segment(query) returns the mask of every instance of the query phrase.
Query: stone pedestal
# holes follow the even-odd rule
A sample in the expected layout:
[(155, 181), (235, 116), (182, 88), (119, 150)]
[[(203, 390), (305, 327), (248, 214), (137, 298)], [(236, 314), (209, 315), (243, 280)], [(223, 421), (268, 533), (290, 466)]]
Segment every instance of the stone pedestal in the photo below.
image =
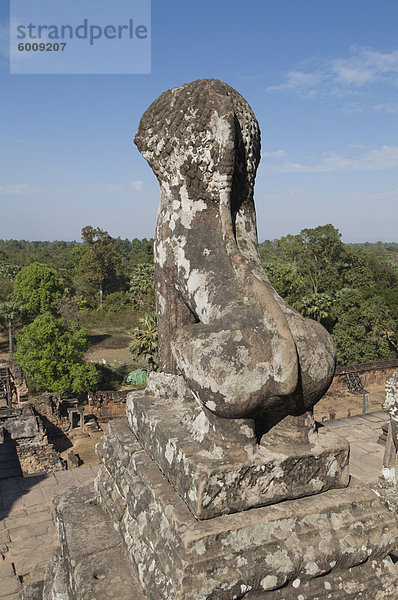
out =
[(247, 436), (243, 443), (217, 440), (216, 436), (212, 436), (211, 424), (202, 409), (187, 398), (160, 398), (147, 393), (130, 393), (127, 400), (127, 418), (142, 447), (159, 467), (195, 516), (200, 519), (206, 519), (255, 507), (273, 504), (282, 500), (314, 495), (332, 488), (346, 487), (349, 479), (348, 469), (349, 443), (324, 427), (316, 431), (309, 428), (307, 437), (293, 442), (288, 436), (275, 435), (273, 431), (262, 437), (260, 445), (253, 439), (251, 430), (244, 424), (240, 426), (242, 438), (247, 430)]
[(136, 569), (137, 576), (149, 600), (170, 599), (181, 600), (231, 600), (235, 598), (282, 598), (299, 600), (317, 598), (395, 598), (398, 576), (388, 554), (396, 544), (397, 531), (395, 521), (382, 506), (374, 494), (359, 483), (351, 483), (346, 489), (330, 490), (318, 495), (198, 521), (154, 461), (133, 437), (125, 421), (111, 423), (109, 432), (97, 447), (103, 466), (96, 481), (97, 498), (121, 535), (129, 559)]
[(62, 551), (50, 566), (44, 589), (44, 600), (125, 600), (181, 600), (264, 600), (363, 599), (374, 600), (397, 599), (398, 573), (388, 555), (396, 546), (398, 534), (395, 518), (382, 506), (375, 493), (354, 480), (345, 489), (330, 489), (315, 495), (205, 519), (197, 519), (157, 465), (138, 441), (125, 420), (112, 421), (97, 448), (102, 465), (93, 488), (72, 488), (56, 499), (55, 506)]

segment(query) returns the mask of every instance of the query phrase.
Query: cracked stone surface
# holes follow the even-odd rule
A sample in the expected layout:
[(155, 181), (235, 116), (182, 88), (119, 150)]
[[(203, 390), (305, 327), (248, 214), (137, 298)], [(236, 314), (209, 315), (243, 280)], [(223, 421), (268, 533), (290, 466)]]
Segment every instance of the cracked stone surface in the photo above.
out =
[[(195, 398), (211, 413), (223, 418), (249, 419), (248, 427), (255, 415), (274, 414), (281, 418), (288, 414), (302, 414), (318, 401), (330, 384), (335, 366), (335, 354), (330, 337), (324, 328), (312, 320), (304, 318), (287, 306), (270, 285), (259, 258), (253, 195), (254, 182), (260, 155), (260, 134), (257, 121), (250, 107), (240, 94), (223, 82), (211, 79), (196, 81), (165, 92), (144, 112), (135, 139), (137, 146), (152, 168), (160, 183), (161, 197), (155, 240), (155, 274), (159, 337), (160, 369), (167, 373), (182, 374)], [(222, 431), (223, 419), (218, 419), (217, 424)]]
[[(157, 464), (197, 518), (206, 519), (228, 513), (241, 511), (256, 506), (271, 504), (288, 498), (292, 499), (319, 493), (328, 489), (345, 487), (348, 483), (349, 443), (326, 428), (315, 431), (305, 440), (292, 439), (287, 435), (277, 435), (272, 431), (263, 437), (260, 444), (254, 446), (248, 441), (240, 443), (217, 440), (211, 441), (211, 432), (206, 428), (207, 420), (203, 420), (203, 411), (189, 400), (163, 399), (140, 392), (131, 392), (127, 400), (127, 416), (131, 427), (142, 446)], [(101, 457), (103, 439), (96, 449)]]
[(371, 490), (354, 480), (346, 489), (328, 491), (318, 495), (204, 520), (197, 520), (156, 465), (138, 443), (125, 421), (114, 421), (103, 439), (99, 453), (103, 464), (95, 483), (97, 499), (123, 540), (125, 550), (148, 599), (199, 600), (230, 600), (243, 597), (248, 600), (297, 600), (363, 598), (367, 600), (396, 599), (398, 572), (387, 554), (394, 548), (398, 533), (396, 519), (389, 514)]
[(14, 477), (0, 481), (0, 567), (0, 596), (1, 600), (18, 600), (22, 586), (29, 586), (26, 595), (22, 595), (22, 600), (37, 600), (40, 596), (40, 583), (44, 578), (47, 564), (59, 544), (54, 521), (54, 514), (51, 500), (54, 493), (70, 485), (76, 485), (93, 480), (98, 470), (98, 466), (90, 466), (68, 471), (62, 471), (27, 477)]

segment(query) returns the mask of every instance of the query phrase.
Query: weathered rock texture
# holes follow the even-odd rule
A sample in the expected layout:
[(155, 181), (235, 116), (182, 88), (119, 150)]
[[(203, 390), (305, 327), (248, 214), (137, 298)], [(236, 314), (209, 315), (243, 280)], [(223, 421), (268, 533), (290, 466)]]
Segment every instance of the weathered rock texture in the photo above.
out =
[(249, 105), (234, 89), (217, 80), (201, 80), (165, 92), (149, 108), (142, 117), (135, 139), (136, 144), (152, 168), (160, 183), (161, 197), (155, 240), (155, 274), (158, 318), (160, 370), (183, 375), (194, 395), (208, 410), (220, 417), (235, 418), (252, 418), (259, 414), (276, 413), (279, 418), (288, 414), (301, 414), (312, 407), (330, 385), (335, 365), (334, 351), (329, 335), (318, 323), (304, 318), (287, 306), (272, 288), (262, 268), (258, 252), (253, 193), (254, 182), (260, 154), (260, 136), (258, 124)]
[(8, 368), (11, 376), (10, 379), (12, 399), (12, 406), (17, 407), (28, 400), (28, 395), (29, 395), (27, 383), (24, 375), (22, 369), (19, 364), (12, 360), (3, 361), (0, 361), (0, 368)]
[[(243, 443), (213, 438), (209, 423), (200, 407), (193, 405), (189, 395), (179, 399), (170, 395), (167, 399), (140, 392), (130, 393), (127, 402), (127, 414), (131, 428), (137, 436), (142, 447), (157, 464), (197, 518), (203, 519), (294, 498), (316, 494), (331, 488), (346, 487), (349, 478), (348, 469), (349, 443), (323, 427), (318, 432), (304, 423), (304, 432), (311, 431), (307, 438), (293, 439), (288, 435), (276, 435), (272, 431), (262, 437), (261, 443), (254, 446), (250, 443), (250, 431), (245, 425), (241, 425)], [(176, 381), (176, 376), (168, 376)]]
[[(58, 533), (61, 547), (48, 567), (42, 600), (145, 600), (137, 586), (131, 567), (122, 551), (122, 542), (112, 526), (111, 522), (97, 505), (92, 485), (79, 487), (69, 487), (66, 492), (55, 497), (54, 503)], [(29, 595), (26, 600), (34, 600)]]
[(98, 500), (121, 535), (128, 555), (148, 600), (170, 599), (177, 600), (232, 600), (237, 598), (269, 600), (359, 599), (380, 600), (396, 598), (398, 575), (390, 559), (384, 557), (394, 548), (397, 537), (397, 524), (371, 491), (357, 482), (342, 490), (331, 490), (315, 496), (198, 521), (155, 464), (134, 438), (125, 421), (113, 421), (98, 447), (98, 452), (103, 464), (95, 483)]
[(35, 411), (40, 417), (44, 425), (47, 434), (50, 440), (52, 440), (65, 433), (70, 429), (70, 422), (67, 414), (67, 410), (59, 394), (54, 392), (45, 392), (35, 399), (34, 403), (32, 405)]
[(88, 398), (88, 409), (100, 422), (108, 422), (115, 418), (121, 418), (125, 416), (126, 410), (126, 398), (129, 391), (97, 391), (93, 393), (90, 392)]
[(357, 373), (360, 377), (365, 389), (367, 389), (371, 386), (379, 385), (384, 387), (386, 379), (394, 373), (398, 368), (398, 359), (390, 359), (392, 360), (378, 361), (348, 366), (339, 366), (337, 367), (331, 384), (323, 399), (328, 398), (332, 399), (336, 394), (348, 392), (346, 374)]
[(385, 399), (382, 407), (389, 417), (387, 432), (385, 443), (385, 451), (383, 459), (383, 463), (381, 483), (390, 484), (397, 492), (396, 467), (396, 461), (398, 449), (398, 372), (396, 372), (386, 380), (385, 389)]

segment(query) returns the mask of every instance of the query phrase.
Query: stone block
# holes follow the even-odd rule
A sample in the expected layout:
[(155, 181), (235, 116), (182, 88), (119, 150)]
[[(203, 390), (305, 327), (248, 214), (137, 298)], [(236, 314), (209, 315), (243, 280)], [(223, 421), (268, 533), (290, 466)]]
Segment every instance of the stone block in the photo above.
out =
[(26, 540), (30, 538), (37, 538), (37, 536), (49, 535), (50, 537), (54, 532), (54, 526), (52, 522), (47, 520), (39, 523), (30, 523), (29, 525), (17, 528), (10, 530), (10, 536), (12, 542)]
[(39, 435), (39, 429), (38, 422), (36, 417), (32, 415), (32, 416), (14, 418), (8, 419), (5, 423), (4, 427), (8, 432), (13, 440), (16, 439), (33, 438)]
[[(45, 576), (42, 597), (40, 600), (70, 600), (70, 598), (66, 578), (67, 573), (64, 562), (61, 556), (60, 549), (58, 549), (54, 554), (52, 560), (48, 563)], [(27, 597), (26, 600), (34, 600), (34, 598)]]
[(42, 600), (43, 590), (43, 581), (37, 581), (32, 583), (31, 583), (24, 587), (22, 594), (21, 592), (20, 600)]
[[(57, 523), (61, 546), (61, 553), (58, 559), (59, 564), (57, 586), (60, 586), (60, 570), (64, 575), (64, 596), (58, 596), (63, 600), (144, 600), (131, 568), (123, 552), (121, 540), (115, 531), (112, 523), (95, 501), (93, 484), (86, 486), (70, 488), (55, 497), (54, 502), (57, 518)], [(44, 598), (53, 599), (46, 584)]]
[[(366, 587), (367, 598), (396, 598), (394, 586), (398, 585), (398, 574), (393, 570), (391, 560), (385, 558), (395, 545), (398, 534), (396, 523), (369, 489), (355, 481), (344, 489), (329, 490), (313, 497), (308, 497), (204, 520), (197, 520), (156, 465), (130, 434), (126, 422), (112, 422), (101, 443), (100, 455), (104, 463), (102, 468), (114, 482), (125, 506), (124, 514), (115, 526), (123, 537), (126, 550), (148, 600), (230, 600), (243, 597), (255, 600), (333, 598), (340, 600), (350, 596), (347, 590), (353, 589), (352, 599), (359, 597), (359, 591)], [(103, 508), (112, 503), (112, 499), (97, 489)], [(113, 513), (107, 506), (108, 515)]]
[[(157, 464), (197, 518), (205, 519), (290, 499), (313, 495), (334, 488), (345, 487), (348, 483), (348, 468), (349, 446), (347, 441), (325, 428), (320, 428), (311, 438), (308, 444), (287, 444), (280, 440), (267, 445), (267, 436), (263, 437), (261, 445), (250, 444), (248, 439), (247, 445), (236, 444), (204, 445), (206, 431), (196, 437), (191, 435), (184, 424), (195, 421), (193, 402), (161, 399), (139, 392), (132, 392), (127, 399), (127, 417), (131, 428), (148, 454)], [(204, 413), (199, 409), (197, 419), (204, 417)]]
[(0, 563), (0, 598), (7, 598), (7, 596), (13, 594), (18, 593), (21, 588), (21, 585), (19, 580), (15, 574), (14, 570), (11, 564), (4, 562)]
[(54, 553), (55, 547), (49, 543), (48, 546), (39, 548), (35, 553), (30, 553), (22, 557), (14, 558), (15, 562), (15, 568), (18, 576), (22, 577), (24, 581), (28, 579), (31, 581), (33, 577), (35, 580), (44, 579), (44, 574), (48, 563), (51, 559)]
[(5, 519), (5, 524), (7, 529), (11, 530), (23, 527), (29, 527), (33, 523), (37, 524), (43, 522), (52, 520), (51, 514), (48, 509), (43, 509), (42, 506), (42, 510), (33, 514), (26, 514), (25, 512), (19, 516), (13, 516)]
[(8, 531), (8, 530), (5, 529), (0, 531), (0, 545), (4, 544), (10, 541), (10, 535)]

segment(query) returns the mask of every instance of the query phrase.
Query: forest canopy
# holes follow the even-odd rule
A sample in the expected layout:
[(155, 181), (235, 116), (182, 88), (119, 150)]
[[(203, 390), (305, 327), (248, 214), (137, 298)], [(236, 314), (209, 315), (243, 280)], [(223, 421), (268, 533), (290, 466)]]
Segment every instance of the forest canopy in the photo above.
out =
[[(298, 312), (323, 324), (333, 336), (339, 364), (344, 365), (391, 358), (398, 356), (398, 243), (390, 242), (347, 244), (342, 242), (340, 232), (330, 223), (276, 239), (263, 241), (259, 247), (261, 261), (272, 284), (280, 295)], [(64, 319), (65, 323), (79, 322), (81, 314), (103, 315), (109, 313), (115, 319), (119, 315), (136, 315), (136, 324), (154, 311), (153, 261), (153, 239), (126, 239), (114, 238), (106, 231), (87, 225), (82, 231), (82, 242), (0, 240), (0, 316), (2, 303), (13, 301), (22, 309), (15, 312), (17, 325), (26, 327), (41, 315), (50, 315), (55, 319)], [(4, 329), (10, 320), (2, 319)]]

